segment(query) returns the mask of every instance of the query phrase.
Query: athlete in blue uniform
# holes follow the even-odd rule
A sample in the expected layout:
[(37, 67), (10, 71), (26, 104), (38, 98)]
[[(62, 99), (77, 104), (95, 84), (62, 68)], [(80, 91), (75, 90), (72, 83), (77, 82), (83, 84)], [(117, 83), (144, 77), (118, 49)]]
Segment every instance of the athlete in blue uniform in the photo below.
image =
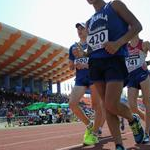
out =
[[(123, 150), (125, 149), (122, 142), (119, 123), (118, 115), (125, 118), (129, 121), (129, 125), (131, 126), (136, 143), (142, 143), (144, 136), (144, 131), (141, 125), (139, 116), (132, 113), (128, 106), (120, 102), (120, 97), (122, 92), (124, 79), (127, 77), (127, 69), (125, 63), (125, 57), (127, 53), (126, 43), (142, 30), (140, 22), (136, 18), (121, 1), (116, 0), (111, 2), (107, 3), (102, 0), (87, 0), (89, 4), (92, 4), (96, 12), (87, 22), (87, 29), (88, 35), (87, 37), (88, 51), (90, 54), (89, 63), (90, 77), (99, 92), (101, 99), (105, 101), (106, 115), (108, 125), (112, 135), (114, 138), (116, 146), (116, 150)], [(128, 26), (132, 26), (129, 30)]]
[[(143, 143), (148, 143), (149, 141), (150, 122), (150, 100), (149, 102), (150, 94), (150, 83), (149, 72), (147, 66), (147, 64), (145, 60), (147, 56), (148, 51), (150, 51), (150, 44), (148, 41), (144, 41), (140, 39), (138, 35), (137, 35), (129, 42), (128, 47), (128, 55), (126, 58), (126, 65), (128, 69), (129, 74), (128, 79), (128, 97), (131, 110), (135, 113), (139, 114), (139, 115), (145, 123), (145, 135)], [(139, 88), (141, 89), (143, 98), (143, 102), (145, 106), (146, 109), (144, 110), (147, 112), (144, 112), (140, 109), (138, 108), (137, 104), (137, 100), (139, 92)]]
[[(84, 144), (88, 145), (92, 145), (98, 143), (98, 138), (96, 135), (96, 134), (98, 131), (99, 127), (102, 127), (105, 121), (104, 113), (104, 109), (100, 103), (102, 103), (98, 94), (95, 87), (91, 81), (90, 82), (89, 75), (88, 62), (89, 58), (85, 56), (84, 55), (85, 52), (87, 48), (86, 40), (87, 32), (86, 34), (85, 24), (81, 23), (77, 23), (76, 26), (79, 38), (80, 38), (80, 41), (79, 42), (72, 45), (69, 50), (69, 60), (70, 68), (71, 70), (76, 69), (76, 74), (75, 85), (71, 93), (70, 99), (69, 101), (70, 107), (74, 113), (87, 127), (87, 128), (84, 135)], [(83, 112), (79, 106), (79, 102), (82, 97), (85, 93), (85, 91), (89, 88), (91, 92), (91, 97), (93, 109), (95, 110), (95, 116), (94, 127), (93, 125), (90, 121), (90, 120)]]

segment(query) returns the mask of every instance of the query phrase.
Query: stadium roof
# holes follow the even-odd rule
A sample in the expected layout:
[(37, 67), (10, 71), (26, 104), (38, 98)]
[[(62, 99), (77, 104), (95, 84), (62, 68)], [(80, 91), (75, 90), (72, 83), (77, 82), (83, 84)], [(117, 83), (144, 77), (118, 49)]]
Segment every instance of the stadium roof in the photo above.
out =
[(69, 70), (68, 61), (68, 49), (57, 44), (36, 36), (15, 28), (2, 23), (0, 23), (0, 75), (3, 75), (8, 74), (11, 76), (17, 76), (22, 75), (24, 79), (25, 78), (33, 77), (35, 79), (42, 79), (45, 81), (47, 81), (51, 79), (53, 83), (60, 81), (60, 82), (68, 79), (74, 76), (74, 72), (73, 72)]

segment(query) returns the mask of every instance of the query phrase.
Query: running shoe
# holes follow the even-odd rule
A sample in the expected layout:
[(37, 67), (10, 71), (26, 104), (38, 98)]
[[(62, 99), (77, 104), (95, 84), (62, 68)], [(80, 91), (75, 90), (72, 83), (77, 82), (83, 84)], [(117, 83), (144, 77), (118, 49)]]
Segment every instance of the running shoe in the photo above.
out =
[(116, 150), (126, 150), (122, 145), (118, 144), (116, 146)]
[(142, 144), (146, 144), (149, 143), (149, 136), (146, 132), (144, 138), (144, 139), (142, 143)]
[(87, 127), (85, 131), (84, 138), (92, 133), (93, 129), (93, 123), (91, 122)]
[(85, 136), (84, 135), (84, 139), (83, 144), (86, 145), (94, 145), (98, 143), (99, 143), (98, 137), (92, 133), (90, 134), (89, 134)]
[(144, 136), (144, 131), (140, 121), (140, 117), (136, 114), (133, 114), (133, 117), (135, 119), (131, 122), (129, 124), (133, 133), (134, 138), (136, 143), (139, 144), (143, 142)]

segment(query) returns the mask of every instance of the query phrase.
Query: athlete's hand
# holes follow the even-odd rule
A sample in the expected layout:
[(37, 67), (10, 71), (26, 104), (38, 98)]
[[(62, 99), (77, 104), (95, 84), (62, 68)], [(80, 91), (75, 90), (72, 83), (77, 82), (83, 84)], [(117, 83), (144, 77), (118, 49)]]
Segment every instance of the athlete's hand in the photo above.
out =
[(88, 69), (88, 64), (77, 63), (76, 66), (76, 67), (78, 70), (83, 69)]
[(74, 52), (72, 52), (75, 57), (78, 58), (83, 56), (83, 52), (78, 48), (77, 48), (72, 51)]
[(82, 69), (82, 64), (80, 63), (76, 63), (76, 67), (78, 70)]
[(84, 64), (82, 64), (81, 67), (83, 69), (88, 69), (89, 67), (90, 66), (86, 63)]
[(106, 51), (110, 54), (115, 54), (118, 50), (120, 47), (120, 46), (118, 42), (113, 42), (109, 41), (109, 42), (104, 43), (104, 47)]

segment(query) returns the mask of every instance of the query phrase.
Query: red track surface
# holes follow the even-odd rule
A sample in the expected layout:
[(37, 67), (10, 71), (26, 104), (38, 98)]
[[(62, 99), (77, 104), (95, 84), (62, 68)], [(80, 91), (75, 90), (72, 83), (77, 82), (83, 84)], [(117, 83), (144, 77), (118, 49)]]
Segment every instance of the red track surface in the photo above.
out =
[[(82, 139), (85, 127), (83, 124), (79, 123), (75, 123), (73, 124), (69, 124), (49, 125), (40, 126), (28, 127), (24, 127), (9, 129), (0, 130), (0, 150), (79, 150), (83, 149), (92, 150), (113, 150), (115, 149), (112, 137), (111, 137), (108, 129), (106, 125), (103, 129), (103, 133), (99, 144), (95, 145), (96, 146), (84, 147), (82, 144)], [(127, 148), (127, 150), (150, 150), (150, 144), (148, 145), (136, 145), (133, 139), (133, 137), (131, 131), (128, 126), (127, 127), (124, 134), (122, 134), (122, 136), (124, 144)]]

